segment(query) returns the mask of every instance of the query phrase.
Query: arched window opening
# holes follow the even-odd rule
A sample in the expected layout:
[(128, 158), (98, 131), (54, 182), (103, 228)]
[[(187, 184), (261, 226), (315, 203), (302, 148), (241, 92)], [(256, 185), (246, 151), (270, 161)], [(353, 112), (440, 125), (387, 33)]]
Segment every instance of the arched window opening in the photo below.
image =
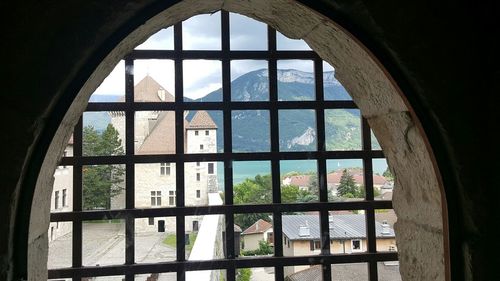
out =
[[(309, 280), (314, 275), (320, 280), (400, 280), (394, 226), (396, 219), (391, 202), (394, 180), (380, 147), (350, 96), (334, 76), (334, 70), (301, 40), (291, 40), (266, 25), (243, 16), (222, 11), (211, 15), (199, 15), (158, 32), (125, 57), (92, 96), (85, 112), (76, 127), (55, 175), (53, 207), (51, 214), (48, 269), (50, 278), (98, 280)], [(64, 204), (58, 202), (64, 192)]]
[[(28, 241), (28, 279), (35, 280), (46, 276), (47, 249), (59, 259), (49, 260), (49, 278), (56, 280), (116, 279), (121, 280), (199, 279), (209, 273), (209, 279), (240, 280), (270, 277), (279, 280), (317, 276), (321, 278), (384, 279), (380, 265), (399, 267), (402, 280), (449, 280), (446, 203), (435, 162), (418, 119), (399, 88), (378, 60), (355, 37), (331, 20), (296, 3), (271, 0), (260, 4), (243, 1), (224, 1), (224, 9), (247, 15), (267, 23), (292, 38), (303, 38), (322, 58), (302, 44), (293, 48), (280, 48), (283, 35), (264, 25), (268, 40), (246, 48), (233, 49), (233, 16), (223, 12), (217, 16), (220, 26), (220, 43), (209, 41), (209, 46), (183, 49), (185, 25), (176, 22), (201, 13), (212, 13), (222, 8), (214, 1), (199, 1), (195, 10), (190, 1), (182, 1), (152, 17), (128, 35), (123, 41), (111, 40), (117, 46), (102, 61), (82, 87), (50, 143), (34, 189)], [(291, 70), (303, 61), (313, 61), (313, 94), (303, 89), (294, 101), (279, 83), (290, 76), (280, 76), (280, 68)], [(239, 100), (233, 97), (234, 82), (242, 75), (233, 74), (239, 62), (247, 72), (260, 72), (267, 79), (268, 95)], [(364, 218), (365, 236), (342, 241), (330, 240), (344, 212)], [(360, 131), (361, 146), (340, 146), (342, 139), (328, 144), (329, 134), (340, 132), (328, 119), (349, 121), (346, 111), (360, 119), (356, 126), (348, 126), (348, 139), (357, 138), (356, 130)], [(397, 175), (393, 203), (391, 193), (376, 195), (376, 167), (385, 157), (390, 161), (392, 174)], [(329, 100), (326, 94), (327, 68), (321, 58), (335, 66), (335, 76), (349, 92), (356, 104), (350, 98)], [(185, 87), (191, 74), (206, 75), (205, 68), (221, 72), (220, 77), (208, 75), (203, 92), (217, 92), (208, 101), (203, 93), (189, 98)], [(96, 92), (87, 106), (86, 101), (119, 58), (124, 58), (106, 80), (119, 79), (118, 96), (110, 102)], [(306, 254), (292, 255), (294, 239), (286, 236), (285, 224), (299, 215), (310, 216), (293, 228), (305, 243)], [(157, 85), (153, 96), (137, 88), (141, 62)], [(161, 32), (173, 38), (152, 47), (145, 44), (135, 50), (131, 48), (164, 26), (173, 26)], [(154, 60), (163, 61), (163, 69), (173, 69), (170, 83), (165, 83), (149, 64)], [(202, 251), (196, 246), (207, 226), (216, 226), (212, 234), (223, 243), (205, 243)], [(282, 120), (307, 116), (312, 122), (285, 127)], [(390, 238), (395, 228), (398, 243), (378, 247), (378, 237)], [(148, 230), (154, 230), (159, 245), (148, 251)], [(86, 126), (103, 117), (109, 118), (100, 131)], [(57, 210), (52, 184), (56, 162), (61, 166), (56, 172), (54, 188), (59, 188)], [(262, 244), (244, 240), (255, 232), (262, 236)], [(393, 207), (399, 216), (396, 223), (383, 211)], [(375, 144), (368, 123), (372, 126), (385, 153)], [(363, 267), (364, 277), (338, 276), (341, 272), (360, 273)], [(290, 141), (283, 132), (289, 127), (298, 128)], [(199, 35), (185, 38), (191, 44), (206, 40)], [(257, 136), (268, 141), (261, 145), (250, 146)], [(261, 196), (241, 196), (253, 187)], [(260, 121), (244, 123), (249, 113)], [(60, 162), (57, 158), (65, 148), (68, 152)], [(246, 142), (248, 151), (237, 146), (238, 142)], [(75, 124), (75, 129), (67, 147), (61, 147), (69, 138)], [(249, 127), (253, 138), (243, 138)], [(204, 138), (213, 139), (212, 146), (205, 144)], [(192, 147), (185, 144), (188, 139), (196, 140)], [(383, 171), (381, 177), (391, 178), (390, 172)], [(165, 256), (165, 246), (174, 252)], [(286, 165), (295, 167), (292, 172), (285, 170)], [(339, 169), (345, 163), (351, 163), (349, 168)], [(390, 181), (383, 189), (393, 189)], [(58, 229), (71, 228), (70, 234)], [(219, 83), (207, 83), (216, 77)], [(356, 111), (358, 106), (366, 120)], [(67, 241), (62, 246), (54, 241)], [(250, 172), (240, 178), (241, 171)], [(293, 60), (293, 68), (286, 65)], [(309, 183), (305, 188), (300, 181)]]
[[(68, 146), (75, 157), (67, 155), (61, 161), (68, 173), (56, 175), (49, 250), (49, 277), (74, 278), (77, 267), (83, 277), (113, 278), (102, 269), (119, 272), (119, 266), (135, 265), (126, 276), (114, 277), (118, 280), (192, 280), (244, 280), (244, 275), (259, 275), (258, 280), (296, 280), (311, 275), (336, 280), (380, 280), (399, 280), (395, 234), (392, 226), (396, 218), (391, 206), (393, 180), (377, 142), (353, 101), (334, 76), (334, 70), (302, 41), (289, 39), (263, 24), (240, 15), (220, 12), (214, 14), (197, 16), (158, 32), (126, 57), (92, 96)], [(68, 187), (73, 196), (72, 204), (63, 210), (59, 209), (59, 186)], [(189, 262), (197, 260), (204, 271), (190, 271)], [(145, 274), (150, 267), (142, 263), (160, 263), (160, 268)], [(251, 267), (243, 265), (246, 257), (252, 257)], [(316, 255), (327, 261), (324, 268), (316, 266), (321, 260)], [(230, 260), (242, 261), (241, 265), (231, 266)], [(60, 226), (54, 233), (53, 223)], [(181, 262), (180, 271), (174, 262)]]

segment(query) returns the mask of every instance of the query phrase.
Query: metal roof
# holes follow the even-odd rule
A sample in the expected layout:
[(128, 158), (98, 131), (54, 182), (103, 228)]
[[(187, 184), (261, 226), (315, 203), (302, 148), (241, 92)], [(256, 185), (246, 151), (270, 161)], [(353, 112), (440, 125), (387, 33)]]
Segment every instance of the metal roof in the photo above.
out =
[[(291, 240), (320, 240), (320, 232), (319, 215), (282, 215), (283, 233)], [(336, 215), (330, 216), (330, 239), (338, 240), (339, 239), (343, 239), (366, 238), (366, 219), (364, 214), (348, 214), (344, 215)], [(376, 221), (375, 224), (377, 238), (394, 238), (395, 236), (394, 230), (388, 225), (388, 233), (384, 235), (382, 233), (383, 228), (382, 223)], [(310, 230), (310, 235), (299, 236), (299, 227), (308, 226)]]

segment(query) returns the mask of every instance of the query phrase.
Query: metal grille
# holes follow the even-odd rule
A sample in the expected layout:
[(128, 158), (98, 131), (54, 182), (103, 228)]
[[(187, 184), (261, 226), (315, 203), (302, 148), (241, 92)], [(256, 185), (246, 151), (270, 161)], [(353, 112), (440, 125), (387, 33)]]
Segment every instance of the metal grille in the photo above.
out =
[[(73, 212), (51, 213), (51, 222), (71, 221), (73, 226), (72, 239), (72, 268), (49, 270), (49, 278), (72, 278), (79, 281), (82, 277), (114, 275), (125, 275), (125, 280), (134, 280), (134, 275), (168, 272), (177, 272), (177, 280), (185, 281), (185, 271), (194, 270), (225, 269), (229, 281), (235, 280), (236, 268), (261, 266), (274, 267), (276, 280), (284, 280), (284, 266), (322, 264), (323, 280), (331, 280), (331, 264), (364, 262), (368, 264), (369, 280), (377, 280), (377, 261), (397, 261), (397, 252), (376, 252), (375, 209), (392, 209), (392, 201), (374, 201), (372, 159), (384, 158), (382, 151), (371, 149), (371, 134), (366, 120), (362, 118), (362, 151), (325, 151), (325, 109), (357, 109), (353, 101), (325, 101), (323, 91), (323, 60), (313, 51), (282, 51), (276, 49), (276, 31), (268, 26), (268, 51), (240, 51), (230, 50), (229, 13), (222, 11), (221, 16), (222, 49), (215, 51), (191, 51), (182, 49), (182, 22), (174, 25), (174, 51), (154, 50), (134, 50), (125, 57), (126, 87), (125, 102), (105, 103), (89, 103), (86, 111), (125, 111), (126, 129), (125, 156), (82, 156), (82, 118), (74, 129), (74, 156), (62, 158), (60, 165), (73, 165)], [(99, 219), (125, 219), (125, 264), (112, 266), (82, 267), (82, 221)], [(125, 184), (125, 209), (115, 210), (83, 211), (82, 206), (82, 166), (102, 164), (124, 164), (126, 169)], [(134, 240), (135, 218), (176, 217), (177, 261), (146, 264), (135, 264)], [(225, 214), (226, 223), (226, 258), (219, 260), (193, 262), (185, 260), (185, 215)], [(176, 163), (176, 207), (145, 209), (135, 208), (135, 167), (136, 163)], [(134, 155), (134, 115), (136, 111), (166, 111), (175, 111), (176, 139), (176, 153), (169, 155)], [(220, 161), (224, 163), (224, 206), (185, 207), (184, 162)], [(132, 70), (136, 59), (167, 59), (175, 61), (175, 102), (134, 102), (134, 79)], [(269, 213), (273, 215), (274, 256), (246, 259), (234, 257), (234, 213)], [(232, 162), (243, 160), (270, 160), (273, 185), (271, 204), (253, 205), (233, 205), (233, 181)], [(224, 153), (186, 154), (183, 145), (184, 141), (183, 124), (185, 110), (219, 110), (223, 112), (224, 130)], [(183, 101), (183, 59), (209, 59), (222, 61), (222, 84), (223, 102), (197, 103)], [(282, 213), (287, 212), (300, 212), (318, 211), (320, 215), (321, 241), (321, 255), (283, 257)], [(271, 152), (247, 153), (232, 153), (231, 111), (254, 109), (270, 110)], [(318, 164), (319, 202), (303, 204), (281, 203), (280, 174), (280, 160), (299, 160), (314, 159)], [(279, 152), (278, 113), (279, 109), (314, 109), (316, 113), (317, 151), (309, 152)], [(367, 252), (348, 254), (330, 255), (329, 210), (365, 210), (368, 247)], [(269, 81), (269, 101), (249, 102), (231, 102), (231, 82), (230, 71), (231, 59), (258, 59), (268, 61)], [(363, 159), (366, 196), (365, 200), (353, 202), (328, 202), (326, 161), (330, 159)], [(314, 62), (316, 92), (315, 101), (278, 101), (277, 62), (281, 59), (306, 59)]]

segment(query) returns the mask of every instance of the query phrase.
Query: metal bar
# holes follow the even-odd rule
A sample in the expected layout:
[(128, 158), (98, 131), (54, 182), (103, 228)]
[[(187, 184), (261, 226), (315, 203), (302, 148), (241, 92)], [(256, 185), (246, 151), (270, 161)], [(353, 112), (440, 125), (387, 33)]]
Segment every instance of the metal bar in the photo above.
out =
[(368, 276), (370, 281), (376, 281), (378, 280), (378, 276), (377, 261), (369, 261), (368, 266)]
[[(231, 62), (229, 57), (230, 47), (230, 40), (229, 36), (230, 32), (230, 26), (229, 13), (225, 11), (221, 11), (221, 28), (222, 64), (222, 84), (223, 102), (225, 106), (223, 110), (224, 130), (224, 151), (232, 151), (232, 130), (231, 109), (226, 105), (229, 105), (231, 101)], [(226, 259), (235, 259), (234, 226), (234, 214), (230, 208), (225, 214), (225, 219), (226, 223), (225, 231)], [(224, 196), (226, 205), (233, 205), (233, 186), (232, 163), (232, 159), (228, 158), (224, 160), (225, 191)], [(232, 271), (226, 274), (229, 281), (234, 281), (235, 275)]]
[[(176, 127), (175, 131), (176, 147), (176, 155), (181, 156), (175, 160), (176, 166), (176, 207), (185, 207), (184, 162), (183, 163), (184, 148), (184, 110), (181, 108), (175, 108), (175, 123)], [(176, 54), (174, 63), (175, 79), (175, 104), (182, 104), (183, 100), (183, 62), (177, 55), (182, 52), (182, 23), (179, 23), (174, 26), (174, 52)], [(185, 217), (180, 214), (176, 214), (176, 251), (177, 261), (185, 261)], [(177, 280), (181, 281), (185, 279), (185, 274), (182, 272), (177, 272)]]
[(103, 266), (95, 267), (88, 267), (57, 269), (49, 270), (49, 279), (62, 278), (69, 278), (77, 274), (83, 277), (90, 276), (104, 276), (130, 274), (140, 274), (155, 273), (198, 270), (225, 269), (237, 268), (260, 267), (289, 266), (323, 264), (338, 264), (351, 263), (370, 262), (397, 261), (398, 255), (394, 252), (388, 253), (355, 253), (347, 255), (321, 255), (307, 256), (285, 257), (274, 257), (270, 256), (248, 259), (235, 259), (231, 260), (227, 259), (204, 261), (180, 261), (126, 265)]
[[(72, 223), (72, 267), (82, 267), (82, 219), (75, 219)], [(73, 165), (73, 212), (82, 212), (83, 176), (82, 170), (83, 168), (81, 164)], [(82, 154), (83, 131), (83, 121), (81, 116), (78, 122), (74, 129), (73, 138), (73, 155), (79, 158)]]
[(299, 203), (263, 204), (255, 204), (229, 205), (226, 198), (226, 205), (216, 206), (201, 206), (152, 208), (148, 209), (134, 209), (112, 210), (64, 212), (50, 213), (51, 222), (73, 221), (78, 220), (116, 219), (137, 218), (160, 217), (166, 217), (179, 215), (190, 216), (210, 214), (241, 213), (262, 213), (285, 212), (302, 212), (319, 211), (323, 209), (332, 211), (341, 210), (358, 210), (381, 209), (392, 209), (392, 202), (387, 200), (367, 201), (339, 202), (313, 202), (305, 204)]
[(61, 160), (60, 165), (70, 166), (73, 165), (93, 165), (122, 164), (133, 163), (137, 164), (146, 163), (173, 162), (183, 160), (186, 162), (197, 162), (220, 161), (228, 160), (243, 161), (282, 160), (333, 159), (352, 159), (375, 158), (382, 159), (385, 155), (380, 151), (330, 151), (320, 152), (316, 151), (306, 152), (269, 152), (247, 153), (236, 153), (226, 152), (222, 153), (190, 154), (178, 155), (174, 154), (152, 155), (136, 155), (114, 156), (95, 156), (73, 157), (66, 157)]
[[(328, 210), (320, 210), (321, 249), (322, 254), (327, 255), (331, 253), (330, 244), (330, 235), (329, 212)], [(317, 146), (318, 152), (322, 153), (326, 152), (325, 116), (323, 108), (316, 108), (317, 140)], [(318, 180), (319, 196), (320, 202), (328, 202), (327, 170), (326, 163), (326, 159), (318, 159)], [(315, 90), (315, 97), (317, 102), (324, 103), (323, 78), (323, 63), (322, 59), (315, 59), (314, 62)], [(323, 280), (331, 280), (331, 265), (327, 264), (322, 264), (322, 272)]]
[[(282, 221), (281, 212), (275, 211), (273, 215), (274, 255), (277, 257), (283, 256), (283, 246)], [(274, 105), (278, 104), (277, 60), (271, 57), (268, 62), (269, 88), (269, 100)], [(276, 204), (281, 204), (281, 188), (280, 165), (280, 159), (272, 159), (271, 164), (272, 185), (273, 203)], [(271, 151), (275, 153), (279, 153), (279, 119), (278, 110), (270, 110), (270, 127), (271, 147)], [(276, 50), (276, 30), (268, 26), (267, 30), (268, 44), (268, 50), (273, 54)], [(283, 280), (278, 278), (283, 274), (283, 267), (277, 267), (275, 273), (276, 280)]]
[[(125, 209), (133, 209), (135, 206), (135, 163), (126, 163), (125, 168)], [(135, 218), (126, 218), (125, 221), (126, 226), (125, 229), (125, 264), (135, 264)], [(130, 109), (126, 109), (125, 114), (125, 151), (126, 155), (133, 155), (135, 148), (135, 131), (134, 133), (135, 125), (135, 112)], [(125, 80), (125, 101), (127, 105), (133, 104), (134, 100), (134, 73), (133, 69), (135, 61), (126, 59), (125, 63), (126, 67)], [(130, 276), (125, 278), (130, 280)]]
[(265, 50), (261, 51), (256, 51), (232, 50), (227, 52), (224, 50), (215, 50), (211, 51), (199, 50), (182, 50), (181, 52), (169, 50), (133, 50), (130, 54), (125, 57), (128, 59), (177, 59), (177, 58), (185, 60), (202, 59), (220, 60), (223, 56), (227, 56), (227, 58), (234, 60), (241, 60), (245, 59), (252, 60), (267, 59), (271, 57), (278, 59), (317, 59), (320, 57), (313, 51), (291, 50), (270, 52)]
[(316, 109), (320, 108), (327, 109), (357, 109), (357, 106), (351, 101), (325, 101), (321, 102), (317, 101), (246, 101), (216, 102), (191, 102), (187, 101), (182, 103), (168, 102), (137, 102), (132, 104), (128, 104), (119, 102), (94, 102), (87, 105), (86, 111), (91, 112), (107, 111), (110, 112), (120, 112), (128, 110), (141, 111), (171, 111), (176, 109), (187, 110), (222, 110), (225, 108), (230, 108), (234, 110), (256, 110), (260, 109), (264, 110), (285, 109)]

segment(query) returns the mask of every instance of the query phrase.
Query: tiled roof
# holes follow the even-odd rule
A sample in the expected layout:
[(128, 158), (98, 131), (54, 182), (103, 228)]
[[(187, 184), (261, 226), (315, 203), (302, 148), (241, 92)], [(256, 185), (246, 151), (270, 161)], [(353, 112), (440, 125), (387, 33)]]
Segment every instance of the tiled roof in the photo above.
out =
[(301, 187), (308, 186), (310, 181), (310, 176), (308, 175), (296, 175), (290, 177), (290, 185), (293, 185)]
[(258, 220), (258, 221), (249, 227), (244, 231), (243, 231), (242, 235), (253, 234), (258, 233), (262, 233), (272, 228), (272, 224), (268, 222), (261, 219)]
[[(316, 215), (284, 215), (282, 217), (283, 233), (291, 240), (315, 240), (320, 239), (320, 234), (319, 217)], [(365, 214), (347, 214), (345, 215), (337, 215), (331, 216), (332, 220), (330, 220), (330, 239), (341, 239), (366, 238), (366, 231)], [(389, 227), (389, 233), (385, 235), (382, 234), (382, 224), (376, 220), (375, 225), (376, 237), (383, 238), (381, 237), (391, 238), (395, 238), (394, 230)], [(306, 236), (299, 236), (299, 228), (302, 226), (309, 226), (310, 235)]]
[(207, 112), (203, 110), (200, 110), (196, 112), (196, 113), (189, 123), (186, 128), (189, 129), (217, 129), (217, 125), (215, 123)]
[(172, 111), (164, 111), (159, 114), (158, 120), (152, 129), (150, 133), (139, 148), (137, 154), (175, 154), (175, 113)]
[[(140, 82), (135, 85), (134, 90), (134, 101), (137, 102), (173, 102), (175, 97), (170, 93), (150, 76), (146, 75)], [(159, 90), (165, 90), (165, 100), (162, 101), (158, 95)], [(120, 101), (124, 101), (124, 97), (120, 97)]]
[[(363, 185), (364, 185), (364, 175), (362, 170), (356, 169), (358, 170), (348, 170), (351, 174), (356, 184)], [(339, 171), (336, 171), (328, 174), (327, 177), (327, 182), (331, 184), (339, 184), (343, 171), (343, 170)], [(382, 185), (386, 183), (388, 181), (382, 176), (374, 174), (373, 177), (373, 184), (376, 185)]]

